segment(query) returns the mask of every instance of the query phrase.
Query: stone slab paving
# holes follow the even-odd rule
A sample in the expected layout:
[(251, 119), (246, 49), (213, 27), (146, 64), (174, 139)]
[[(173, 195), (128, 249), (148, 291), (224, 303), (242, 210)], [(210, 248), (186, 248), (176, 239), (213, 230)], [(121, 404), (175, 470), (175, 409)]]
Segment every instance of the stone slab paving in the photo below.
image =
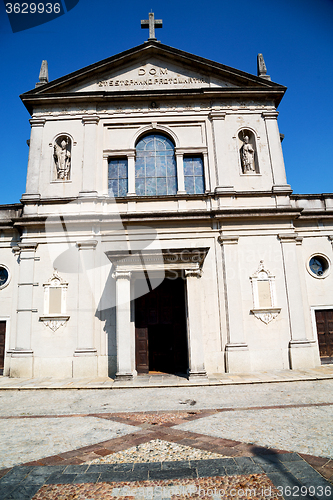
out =
[(93, 390), (89, 389), (55, 390), (20, 390), (0, 391), (0, 416), (55, 415), (101, 413), (135, 411), (162, 411), (184, 410), (191, 408), (205, 409), (220, 408), (251, 407), (268, 405), (307, 404), (333, 402), (333, 379), (327, 380), (285, 382), (275, 383), (224, 386), (184, 387), (153, 387), (137, 389), (128, 388), (115, 391), (107, 389)]
[[(32, 500), (59, 499), (63, 500), (82, 499), (106, 500), (110, 498), (207, 498), (244, 498), (246, 490), (253, 490), (247, 498), (272, 499), (296, 497), (328, 500), (332, 498), (332, 487), (297, 454), (273, 454), (264, 456), (231, 458), (215, 460), (197, 460), (176, 462), (170, 462), (135, 464), (84, 465), (36, 467), (15, 467), (0, 480), (0, 499), (5, 500), (21, 499)], [(163, 496), (159, 487), (167, 487)], [(216, 486), (217, 495), (211, 494)], [(186, 484), (187, 488), (180, 489)]]
[(106, 389), (104, 388), (114, 389), (152, 387), (180, 387), (232, 385), (260, 383), (270, 383), (279, 382), (333, 379), (333, 364), (326, 364), (313, 368), (298, 370), (277, 370), (262, 372), (242, 374), (217, 373), (196, 381), (190, 381), (184, 376), (179, 376), (167, 374), (153, 374), (141, 375), (131, 381), (118, 381), (111, 378), (74, 379), (72, 378), (65, 379), (43, 378), (26, 379), (18, 378), (0, 377), (0, 390), (13, 390), (52, 389)]

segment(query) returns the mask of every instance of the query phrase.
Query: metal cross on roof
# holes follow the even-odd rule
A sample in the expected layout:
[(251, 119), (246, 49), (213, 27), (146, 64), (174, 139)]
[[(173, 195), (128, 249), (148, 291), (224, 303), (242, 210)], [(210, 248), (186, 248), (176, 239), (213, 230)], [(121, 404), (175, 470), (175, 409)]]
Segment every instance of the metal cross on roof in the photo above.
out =
[(141, 28), (145, 29), (149, 27), (149, 36), (148, 40), (156, 40), (155, 33), (155, 28), (162, 28), (162, 20), (160, 19), (155, 20), (154, 17), (154, 13), (150, 11), (149, 15), (149, 19), (147, 20), (141, 20)]

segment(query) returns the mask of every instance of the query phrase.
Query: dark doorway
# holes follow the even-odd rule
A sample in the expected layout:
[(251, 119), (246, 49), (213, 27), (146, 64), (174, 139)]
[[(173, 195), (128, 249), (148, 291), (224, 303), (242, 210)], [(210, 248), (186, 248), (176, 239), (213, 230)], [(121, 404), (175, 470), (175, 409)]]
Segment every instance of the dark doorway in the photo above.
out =
[(318, 338), (319, 348), (320, 352), (320, 356), (323, 362), (333, 362), (333, 310), (316, 310), (315, 313)]
[(5, 346), (6, 323), (6, 322), (7, 321), (0, 321), (0, 375), (3, 375), (4, 364)]
[(135, 299), (135, 321), (136, 343), (136, 368), (138, 373), (147, 373), (151, 371), (170, 373), (186, 373), (188, 366), (185, 306), (184, 280), (180, 278), (174, 279), (166, 278), (159, 286), (147, 294)]

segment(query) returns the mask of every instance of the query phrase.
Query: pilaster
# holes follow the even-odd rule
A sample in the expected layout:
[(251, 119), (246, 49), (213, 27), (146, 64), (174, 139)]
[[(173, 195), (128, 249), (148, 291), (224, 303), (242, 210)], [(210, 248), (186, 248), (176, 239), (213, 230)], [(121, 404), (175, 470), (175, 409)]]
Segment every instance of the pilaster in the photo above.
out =
[(187, 320), (188, 350), (189, 354), (189, 379), (191, 380), (199, 378), (207, 377), (205, 366), (204, 353), (204, 349), (202, 321), (201, 306), (202, 302), (201, 297), (201, 287), (200, 280), (202, 272), (198, 265), (198, 268), (194, 269), (185, 270), (186, 286), (186, 294), (187, 302), (186, 306)]
[(226, 365), (227, 372), (248, 372), (251, 370), (250, 365), (250, 356), (248, 346), (245, 339), (242, 304), (241, 297), (242, 297), (240, 279), (239, 273), (238, 236), (226, 236), (222, 234), (219, 237), (219, 243), (221, 244), (222, 256), (225, 293), (225, 306), (227, 318), (228, 340), (225, 347)]
[[(212, 124), (214, 150), (215, 168), (215, 181), (216, 183), (215, 192), (229, 192), (234, 190), (230, 173), (230, 171), (226, 168), (227, 164), (226, 158), (227, 142), (225, 118), (227, 114), (223, 111), (212, 110), (209, 115), (209, 118)], [(223, 179), (222, 181), (221, 172), (223, 167)], [(221, 184), (223, 180), (223, 186)]]
[(177, 149), (175, 152), (176, 159), (177, 175), (177, 194), (186, 194), (185, 187), (184, 173), (183, 158), (183, 153), (177, 152)]
[(91, 273), (92, 283), (88, 281), (87, 270), (93, 270), (95, 266), (95, 249), (97, 245), (97, 241), (93, 240), (77, 243), (79, 251), (79, 257), (80, 267), (78, 275), (78, 320), (77, 347), (74, 352), (73, 365), (73, 377), (78, 377), (97, 376), (97, 351), (94, 345), (94, 329), (95, 307), (93, 293), (94, 280), (93, 279), (94, 273)]
[(273, 192), (278, 193), (291, 192), (290, 185), (287, 184), (286, 174), (280, 137), (277, 120), (278, 112), (274, 111), (264, 111), (262, 114), (265, 123), (271, 166), (272, 170), (273, 184)]
[(134, 152), (127, 153), (128, 163), (128, 196), (133, 196), (136, 194), (135, 179), (135, 150), (132, 151)]
[(15, 349), (9, 351), (8, 353), (11, 358), (10, 363), (10, 376), (15, 377), (33, 377), (33, 352), (31, 344), (32, 328), (32, 316), (37, 310), (33, 309), (33, 288), (37, 285), (34, 280), (35, 255), (38, 243), (34, 242), (28, 243), (19, 243), (20, 253), (19, 261), (20, 265), (19, 270), (17, 313), (17, 321), (16, 330)]
[(131, 298), (131, 271), (115, 271), (112, 276), (116, 281), (116, 333), (117, 355), (117, 365), (116, 380), (132, 380), (134, 371), (132, 352), (133, 353), (134, 348), (131, 333), (131, 316), (130, 312)]
[(82, 118), (82, 120), (84, 127), (84, 141), (83, 162), (83, 166), (82, 189), (80, 193), (81, 196), (96, 194), (96, 163), (97, 147), (96, 149), (97, 141), (97, 129), (100, 118), (96, 115), (87, 115)]
[(287, 299), (289, 318), (290, 334), (289, 351), (290, 365), (291, 369), (298, 369), (316, 366), (316, 352), (315, 354), (316, 345), (314, 340), (308, 337), (308, 332), (311, 332), (311, 321), (309, 305), (305, 303), (302, 291), (302, 282), (299, 270), (296, 245), (301, 243), (297, 233), (278, 234), (279, 239), (281, 243)]
[(39, 188), (39, 178), (41, 165), (43, 132), (44, 126), (47, 120), (39, 118), (32, 118), (30, 121), (31, 127), (31, 131), (29, 147), (29, 153), (27, 177), (26, 188), (26, 193), (22, 197), (23, 200), (32, 200), (40, 198)]

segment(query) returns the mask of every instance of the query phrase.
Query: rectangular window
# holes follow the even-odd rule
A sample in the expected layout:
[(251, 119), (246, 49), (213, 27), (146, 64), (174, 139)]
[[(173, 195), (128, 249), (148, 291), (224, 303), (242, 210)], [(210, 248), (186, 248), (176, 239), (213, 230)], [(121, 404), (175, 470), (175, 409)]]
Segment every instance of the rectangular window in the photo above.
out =
[(204, 175), (203, 160), (201, 156), (192, 156), (190, 157), (184, 157), (183, 162), (184, 169), (184, 173), (185, 189), (188, 194), (203, 194), (205, 190), (204, 179)]
[(113, 158), (109, 159), (108, 170), (108, 190), (110, 196), (119, 197), (126, 196), (128, 191), (128, 162), (127, 158)]

